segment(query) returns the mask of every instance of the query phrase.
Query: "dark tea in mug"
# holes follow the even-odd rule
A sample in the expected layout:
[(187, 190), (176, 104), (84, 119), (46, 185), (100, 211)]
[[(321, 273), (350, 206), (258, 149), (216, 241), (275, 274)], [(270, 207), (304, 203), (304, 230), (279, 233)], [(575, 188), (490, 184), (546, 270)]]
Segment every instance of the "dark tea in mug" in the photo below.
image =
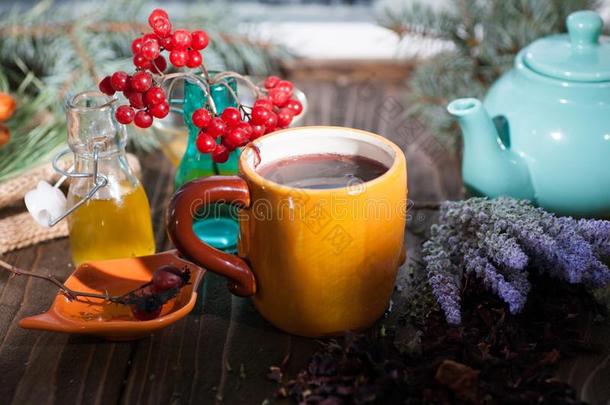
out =
[(257, 168), (257, 172), (265, 178), (279, 184), (295, 188), (312, 189), (328, 189), (346, 187), (358, 183), (370, 181), (384, 174), (389, 168), (383, 164), (370, 158), (356, 155), (322, 154), (313, 154), (292, 157), (268, 163)]

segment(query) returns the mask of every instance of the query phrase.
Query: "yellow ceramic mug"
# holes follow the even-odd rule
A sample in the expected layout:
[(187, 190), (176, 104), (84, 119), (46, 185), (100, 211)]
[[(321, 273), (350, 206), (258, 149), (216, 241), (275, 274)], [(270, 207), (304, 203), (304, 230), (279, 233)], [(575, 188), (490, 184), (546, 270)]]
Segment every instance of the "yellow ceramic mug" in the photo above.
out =
[[(202, 178), (186, 184), (176, 192), (169, 206), (166, 219), (169, 236), (179, 251), (189, 259), (228, 278), (230, 290), (237, 295), (246, 296), (252, 295), (255, 306), (266, 319), (282, 330), (304, 336), (326, 336), (364, 328), (374, 323), (383, 313), (389, 303), (403, 247), (407, 200), (406, 158), (398, 147), (383, 137), (355, 129), (319, 126), (293, 128), (275, 132), (256, 140), (242, 152), (239, 162), (239, 176)], [(259, 175), (255, 167), (281, 159), (308, 154), (358, 155), (373, 159), (389, 167), (386, 173), (368, 182), (351, 184), (346, 187), (329, 189), (299, 189), (278, 184)], [(193, 218), (203, 206), (220, 201), (239, 206), (240, 239), (238, 256), (227, 254), (202, 243), (192, 231)]]

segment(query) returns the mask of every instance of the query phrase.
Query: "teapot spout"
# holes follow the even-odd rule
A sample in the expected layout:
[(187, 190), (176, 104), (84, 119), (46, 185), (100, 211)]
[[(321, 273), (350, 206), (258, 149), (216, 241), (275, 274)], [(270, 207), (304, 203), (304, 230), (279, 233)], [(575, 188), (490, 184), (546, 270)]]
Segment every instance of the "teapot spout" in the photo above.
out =
[(493, 197), (505, 195), (534, 201), (535, 195), (530, 176), (528, 167), (524, 159), (505, 145), (500, 138), (496, 128), (487, 111), (480, 101), (474, 98), (463, 98), (452, 101), (447, 107), (448, 112), (456, 118), (462, 130), (464, 147), (463, 154), (462, 173), (465, 186), (471, 194)]

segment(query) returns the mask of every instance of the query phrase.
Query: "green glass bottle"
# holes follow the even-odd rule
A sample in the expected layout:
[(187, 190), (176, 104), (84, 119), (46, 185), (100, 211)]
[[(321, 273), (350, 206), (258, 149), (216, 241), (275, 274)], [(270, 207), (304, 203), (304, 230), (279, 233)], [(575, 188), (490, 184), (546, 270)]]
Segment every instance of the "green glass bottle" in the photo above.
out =
[[(194, 111), (205, 106), (207, 98), (204, 90), (198, 85), (187, 80), (184, 85), (184, 95), (183, 114), (189, 133), (186, 151), (177, 169), (175, 180), (175, 188), (177, 189), (188, 181), (207, 176), (236, 174), (239, 154), (238, 150), (232, 151), (227, 162), (219, 164), (213, 162), (210, 154), (201, 154), (197, 149), (195, 144), (199, 129), (193, 125), (191, 117)], [(205, 212), (199, 212), (193, 224), (193, 229), (195, 233), (201, 240), (214, 247), (227, 252), (235, 252), (237, 248), (238, 230), (235, 208), (225, 204), (207, 205)], [(225, 84), (221, 83), (210, 86), (210, 91), (218, 114), (221, 114), (224, 109), (231, 106), (237, 107), (237, 103), (227, 86), (237, 92), (236, 81), (232, 78), (223, 79)]]

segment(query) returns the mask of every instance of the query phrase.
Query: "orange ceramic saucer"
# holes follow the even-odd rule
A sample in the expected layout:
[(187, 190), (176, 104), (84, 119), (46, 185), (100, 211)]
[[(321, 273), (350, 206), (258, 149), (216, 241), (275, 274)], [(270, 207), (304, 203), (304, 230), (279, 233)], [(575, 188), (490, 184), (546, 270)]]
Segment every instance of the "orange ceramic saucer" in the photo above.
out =
[(121, 295), (134, 289), (151, 280), (154, 270), (163, 264), (172, 264), (181, 268), (185, 266), (191, 270), (191, 283), (182, 288), (178, 296), (165, 304), (159, 317), (148, 321), (141, 321), (134, 318), (129, 308), (123, 305), (105, 302), (101, 299), (81, 297), (71, 301), (62, 293), (58, 293), (50, 309), (42, 314), (22, 319), (18, 324), (24, 328), (70, 333), (94, 335), (111, 340), (130, 340), (144, 337), (175, 322), (184, 317), (192, 310), (197, 299), (197, 290), (206, 270), (178, 256), (175, 250), (142, 257), (89, 262), (80, 265), (64, 283), (68, 288), (79, 291), (115, 295)]

